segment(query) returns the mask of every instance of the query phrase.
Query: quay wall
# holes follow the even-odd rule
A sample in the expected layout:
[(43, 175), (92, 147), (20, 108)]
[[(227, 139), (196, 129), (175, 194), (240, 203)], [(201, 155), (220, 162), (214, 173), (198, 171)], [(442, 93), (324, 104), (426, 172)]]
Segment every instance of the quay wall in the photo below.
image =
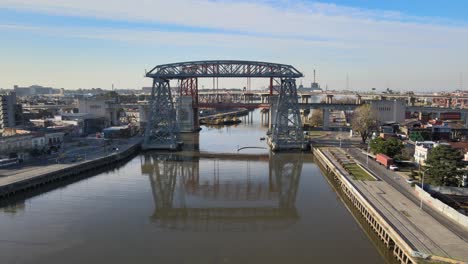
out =
[(7, 185), (0, 186), (0, 199), (10, 197), (22, 192), (36, 189), (36, 188), (45, 186), (49, 184), (74, 177), (84, 173), (88, 173), (94, 171), (99, 168), (111, 165), (129, 158), (138, 152), (141, 149), (140, 142), (120, 152), (103, 157), (83, 162), (64, 168), (38, 175), (35, 175), (26, 179), (17, 181)]
[(361, 215), (371, 227), (376, 235), (377, 235), (399, 263), (417, 263), (418, 257), (428, 257), (421, 255), (412, 248), (403, 236), (402, 237), (399, 233), (384, 216), (379, 213), (379, 212), (352, 183), (349, 179), (347, 179), (323, 153), (320, 149), (314, 147), (313, 152), (317, 162), (331, 177), (330, 177), (335, 187), (339, 188), (345, 196), (344, 199), (348, 199), (352, 205)]
[(232, 115), (237, 115), (241, 116), (246, 115), (251, 111), (247, 109), (239, 109), (235, 111), (223, 112), (199, 117), (200, 120), (208, 119), (213, 118), (223, 118)]

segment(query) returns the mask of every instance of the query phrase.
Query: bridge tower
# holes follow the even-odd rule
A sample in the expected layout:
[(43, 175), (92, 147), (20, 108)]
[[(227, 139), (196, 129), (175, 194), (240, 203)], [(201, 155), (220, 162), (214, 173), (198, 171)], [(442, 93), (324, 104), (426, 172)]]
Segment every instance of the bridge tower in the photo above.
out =
[(279, 195), (279, 208), (294, 208), (301, 174), (304, 160), (302, 155), (298, 158), (287, 153), (274, 154), (270, 155), (269, 164), (269, 175), (271, 181), (275, 180)]
[(305, 143), (304, 138), (301, 119), (298, 100), (296, 83), (294, 78), (285, 78), (281, 80), (281, 84), (277, 100), (273, 100), (271, 106), (271, 111), (274, 111), (272, 118), (272, 122), (271, 135), (268, 141), (272, 149), (273, 150), (296, 149), (304, 149), (307, 147)]
[(180, 80), (180, 85), (178, 102), (177, 109), (177, 118), (181, 132), (198, 132), (200, 129), (199, 121), (198, 98), (198, 78), (185, 78)]
[(181, 143), (180, 142), (179, 127), (176, 118), (176, 112), (173, 103), (169, 81), (168, 79), (153, 78), (152, 92), (151, 93), (149, 114), (150, 118), (145, 131), (144, 140), (142, 146), (143, 149), (164, 149), (175, 150), (179, 148)]

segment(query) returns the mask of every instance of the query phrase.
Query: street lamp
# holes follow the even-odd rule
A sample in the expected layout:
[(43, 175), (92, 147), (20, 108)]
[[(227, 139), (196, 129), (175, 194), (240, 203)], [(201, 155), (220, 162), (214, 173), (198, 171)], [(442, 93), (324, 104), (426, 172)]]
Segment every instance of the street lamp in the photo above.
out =
[[(421, 186), (423, 192), (424, 190), (424, 177), (427, 170), (430, 170), (428, 169), (430, 168), (426, 169), (422, 172), (422, 177)], [(420, 196), (420, 209), (422, 209), (423, 202), (422, 193)]]
[(371, 139), (369, 137), (368, 139), (367, 153), (366, 156), (366, 165), (368, 169), (369, 167), (369, 159), (370, 143)]

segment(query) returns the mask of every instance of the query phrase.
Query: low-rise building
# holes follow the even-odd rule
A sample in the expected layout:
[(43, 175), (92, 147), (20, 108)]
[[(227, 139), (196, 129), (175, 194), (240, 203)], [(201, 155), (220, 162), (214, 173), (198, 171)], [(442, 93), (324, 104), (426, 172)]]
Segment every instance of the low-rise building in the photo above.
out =
[(91, 98), (80, 98), (78, 101), (78, 109), (79, 113), (84, 114), (90, 114), (96, 117), (105, 118), (109, 121), (111, 125), (117, 125), (119, 122), (119, 110), (117, 106), (116, 108), (117, 101), (115, 98), (101, 97), (93, 97)]
[(406, 105), (406, 100), (387, 100), (383, 99), (381, 100), (370, 100), (369, 103), (371, 106), (372, 110), (376, 113), (378, 118), (381, 123), (389, 122), (402, 123), (405, 121)]
[(434, 147), (436, 147), (440, 145), (451, 145), (447, 143), (439, 143), (432, 141), (423, 141), (419, 142), (419, 141), (415, 143), (415, 151), (414, 156), (415, 162), (421, 165), (425, 165), (425, 163), (430, 152)]
[(29, 152), (32, 148), (32, 141), (33, 135), (29, 134), (16, 134), (18, 135), (6, 136), (0, 137), (0, 156), (10, 158), (18, 158), (25, 159), (29, 156)]
[(101, 132), (105, 128), (110, 126), (110, 123), (108, 119), (104, 117), (95, 116), (91, 114), (83, 113), (68, 113), (66, 114), (62, 114), (61, 119), (61, 124), (66, 125), (74, 125), (77, 129), (75, 134), (82, 136), (86, 136), (90, 134), (95, 134)]

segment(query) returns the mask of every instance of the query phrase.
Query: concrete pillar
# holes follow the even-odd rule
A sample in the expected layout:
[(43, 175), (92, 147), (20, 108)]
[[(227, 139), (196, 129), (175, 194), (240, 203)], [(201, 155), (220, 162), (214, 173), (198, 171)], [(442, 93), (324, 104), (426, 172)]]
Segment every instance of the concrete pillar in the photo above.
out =
[(356, 103), (357, 105), (361, 105), (362, 103), (362, 97), (359, 95), (357, 95), (356, 99)]
[(452, 98), (448, 98), (447, 101), (447, 106), (445, 107), (450, 108), (452, 105)]
[(328, 130), (329, 129), (329, 125), (330, 113), (329, 109), (325, 109), (327, 108), (323, 109), (323, 128), (324, 130)]
[(331, 94), (327, 94), (326, 100), (326, 104), (332, 104), (333, 102), (333, 95)]
[(272, 123), (274, 122), (276, 115), (277, 105), (278, 101), (278, 97), (277, 95), (273, 95), (269, 97), (270, 101), (270, 110), (268, 114), (269, 116), (269, 121), (268, 128), (271, 132), (272, 127)]
[(194, 113), (192, 102), (192, 97), (190, 96), (182, 96), (179, 98), (179, 102), (176, 109), (177, 117), (178, 125), (179, 123), (180, 132), (193, 132), (197, 130), (198, 126), (195, 122)]

